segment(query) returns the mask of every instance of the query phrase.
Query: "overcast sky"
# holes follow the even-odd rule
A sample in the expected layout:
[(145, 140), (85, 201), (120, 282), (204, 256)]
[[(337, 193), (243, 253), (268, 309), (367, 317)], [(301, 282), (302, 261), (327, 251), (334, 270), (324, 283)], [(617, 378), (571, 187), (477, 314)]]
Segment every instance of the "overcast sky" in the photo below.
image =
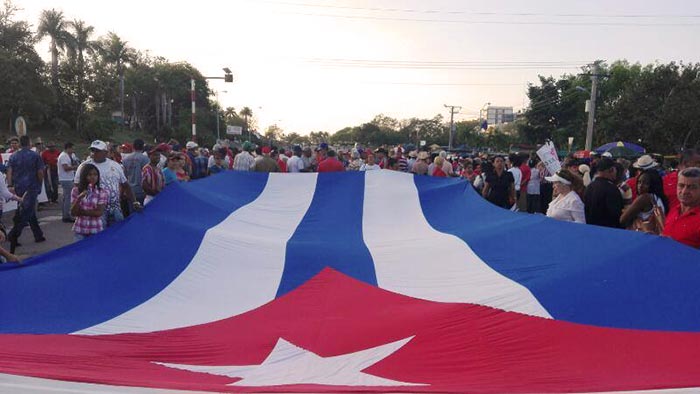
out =
[[(359, 125), (382, 113), (399, 119), (449, 114), (443, 104), (462, 106), (458, 119), (474, 118), (485, 103), (521, 108), (527, 104), (526, 83), (536, 81), (539, 74), (556, 76), (580, 71), (579, 67), (596, 59), (638, 62), (700, 62), (700, 1), (594, 0), (579, 1), (521, 0), (461, 1), (365, 0), (326, 1), (320, 0), (276, 1), (252, 0), (175, 2), (122, 0), (110, 3), (91, 0), (63, 0), (52, 5), (44, 0), (14, 0), (15, 4), (24, 9), (19, 16), (36, 26), (42, 8), (60, 8), (68, 19), (79, 18), (94, 26), (98, 36), (113, 30), (134, 48), (175, 61), (189, 61), (207, 76), (222, 76), (222, 67), (230, 67), (234, 74), (234, 84), (211, 80), (210, 88), (220, 91), (221, 106), (250, 107), (258, 118), (260, 130), (277, 123), (286, 132), (335, 131), (343, 127)], [(48, 58), (48, 41), (38, 44), (39, 53)]]

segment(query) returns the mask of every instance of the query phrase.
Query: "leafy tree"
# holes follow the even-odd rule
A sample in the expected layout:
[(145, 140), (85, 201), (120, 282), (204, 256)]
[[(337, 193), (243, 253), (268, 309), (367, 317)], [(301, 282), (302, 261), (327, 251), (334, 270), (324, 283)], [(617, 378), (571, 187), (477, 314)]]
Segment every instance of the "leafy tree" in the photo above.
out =
[(293, 145), (297, 144), (302, 145), (306, 145), (310, 144), (310, 140), (308, 136), (302, 136), (295, 132), (293, 132), (286, 135), (283, 140), (286, 144)]
[(455, 141), (456, 146), (465, 145), (468, 147), (484, 147), (485, 138), (484, 134), (480, 129), (480, 124), (479, 120), (470, 120), (464, 121), (456, 122)]
[(357, 136), (357, 128), (353, 127), (346, 127), (336, 132), (330, 136), (329, 141), (334, 144), (346, 145), (353, 144), (358, 141)]
[(271, 142), (276, 141), (283, 139), (284, 133), (283, 129), (278, 126), (277, 124), (273, 124), (268, 127), (263, 136)]
[(49, 108), (52, 103), (51, 91), (47, 88), (42, 73), (45, 66), (35, 49), (36, 38), (26, 22), (14, 20), (17, 9), (11, 2), (6, 1), (0, 9), (0, 76), (0, 91), (4, 93), (0, 94), (0, 118), (3, 124), (8, 125), (8, 132), (12, 132), (14, 118), (20, 114), (26, 117), (30, 127), (42, 123)]
[(330, 135), (328, 132), (322, 131), (318, 131), (320, 132), (311, 132), (309, 135), (309, 141), (310, 143), (315, 145), (319, 144), (323, 142), (328, 142), (330, 139)]

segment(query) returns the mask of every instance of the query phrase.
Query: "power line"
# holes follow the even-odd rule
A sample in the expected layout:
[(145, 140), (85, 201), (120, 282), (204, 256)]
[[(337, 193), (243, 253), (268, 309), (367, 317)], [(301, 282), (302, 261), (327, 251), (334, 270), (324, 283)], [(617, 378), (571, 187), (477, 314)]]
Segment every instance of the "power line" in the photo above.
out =
[(583, 66), (578, 62), (473, 62), (442, 62), (420, 61), (403, 61), (381, 60), (359, 59), (307, 59), (305, 62), (323, 66), (336, 67), (380, 68), (403, 69), (433, 69), (444, 70), (448, 69), (469, 70), (515, 70), (564, 69), (579, 68)]
[(476, 86), (491, 87), (504, 86), (502, 87), (511, 86), (523, 86), (525, 83), (492, 83), (494, 84), (486, 83), (433, 83), (411, 82), (391, 82), (372, 81), (368, 82), (362, 82), (362, 83), (382, 85), (394, 85), (417, 86), (443, 86), (447, 87), (456, 86)]
[(373, 59), (341, 58), (308, 58), (304, 60), (315, 61), (333, 61), (356, 62), (377, 62), (396, 63), (447, 64), (475, 64), (479, 65), (502, 64), (514, 64), (518, 65), (523, 64), (559, 64), (584, 63), (588, 60), (549, 61), (430, 61), (408, 60)]
[(546, 107), (552, 104), (556, 104), (565, 98), (569, 98), (574, 96), (577, 94), (581, 94), (577, 91), (572, 91), (565, 93), (558, 97), (537, 102), (533, 106), (532, 102), (527, 108), (531, 110), (538, 110)]
[(568, 21), (556, 22), (548, 21), (544, 22), (540, 21), (536, 22), (532, 21), (498, 21), (464, 20), (434, 19), (420, 18), (408, 18), (356, 15), (348, 15), (315, 13), (297, 12), (275, 11), (278, 13), (305, 16), (351, 19), (379, 20), (390, 21), (415, 22), (446, 23), (489, 25), (539, 25), (568, 26), (594, 26), (627, 27), (631, 26), (640, 27), (700, 27), (700, 22), (686, 23), (659, 23), (613, 22), (574, 22)]
[(541, 17), (592, 18), (681, 18), (685, 19), (694, 18), (700, 18), (700, 14), (598, 14), (576, 13), (549, 13), (513, 12), (485, 12), (469, 11), (447, 10), (438, 10), (402, 8), (364, 7), (348, 6), (325, 4), (315, 4), (294, 2), (276, 1), (267, 1), (261, 0), (255, 2), (303, 7), (320, 8), (341, 9), (380, 12), (395, 12), (410, 13), (433, 14), (469, 15), (480, 16), (523, 16), (530, 17), (534, 16)]

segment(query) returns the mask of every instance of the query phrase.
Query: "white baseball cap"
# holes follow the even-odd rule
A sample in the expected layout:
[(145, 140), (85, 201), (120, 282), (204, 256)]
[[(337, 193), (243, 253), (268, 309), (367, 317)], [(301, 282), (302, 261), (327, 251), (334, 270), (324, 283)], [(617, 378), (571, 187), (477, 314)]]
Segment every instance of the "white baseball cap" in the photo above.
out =
[(198, 144), (196, 142), (192, 141), (188, 141), (186, 144), (186, 149), (193, 149), (198, 147)]
[(100, 140), (96, 140), (92, 142), (90, 146), (90, 149), (93, 149), (102, 151), (106, 151), (107, 149), (107, 144), (104, 142)]

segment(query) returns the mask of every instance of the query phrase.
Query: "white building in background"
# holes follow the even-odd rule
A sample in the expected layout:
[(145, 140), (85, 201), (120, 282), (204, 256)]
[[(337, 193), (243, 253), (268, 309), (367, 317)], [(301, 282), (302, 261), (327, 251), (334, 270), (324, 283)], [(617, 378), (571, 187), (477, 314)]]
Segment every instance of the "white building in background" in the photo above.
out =
[(495, 126), (500, 124), (513, 122), (515, 118), (513, 107), (497, 106), (489, 106), (481, 111), (480, 118), (487, 121), (489, 126)]

